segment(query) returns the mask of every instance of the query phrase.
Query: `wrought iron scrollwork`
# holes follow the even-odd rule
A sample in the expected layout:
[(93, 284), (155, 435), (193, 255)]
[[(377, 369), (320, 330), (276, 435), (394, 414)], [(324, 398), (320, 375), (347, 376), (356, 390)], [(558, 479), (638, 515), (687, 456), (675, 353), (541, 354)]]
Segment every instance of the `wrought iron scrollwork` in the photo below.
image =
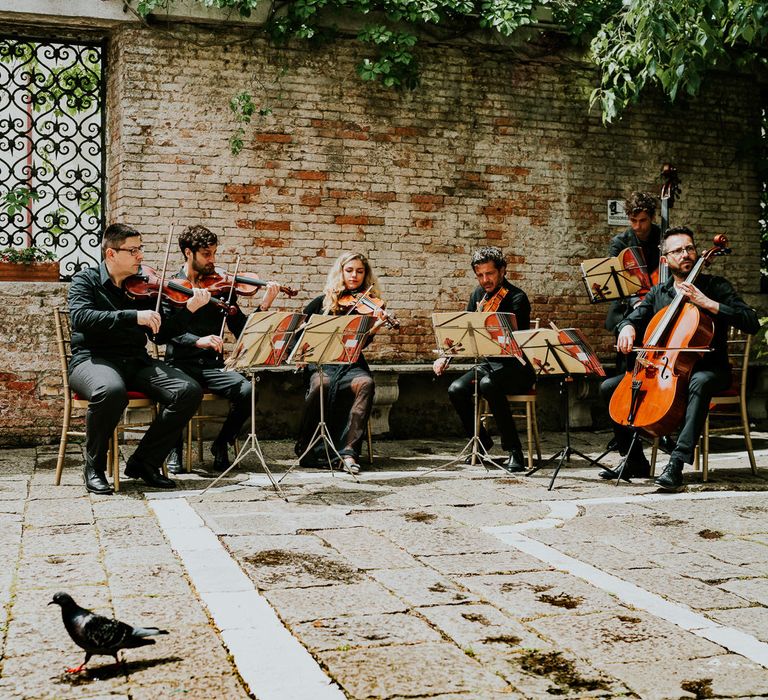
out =
[(94, 44), (29, 40), (0, 36), (0, 248), (32, 247), (53, 252), (59, 261), (62, 278), (68, 279), (81, 268), (98, 264), (103, 217), (104, 174), (103, 45)]

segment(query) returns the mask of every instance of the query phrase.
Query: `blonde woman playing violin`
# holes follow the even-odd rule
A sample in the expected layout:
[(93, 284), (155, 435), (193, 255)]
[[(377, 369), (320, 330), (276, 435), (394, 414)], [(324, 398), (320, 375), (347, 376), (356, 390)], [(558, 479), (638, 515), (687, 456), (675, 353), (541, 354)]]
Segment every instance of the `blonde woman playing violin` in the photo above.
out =
[[(375, 388), (373, 378), (364, 356), (360, 354), (358, 360), (351, 364), (323, 365), (323, 390), (328, 426), (343, 462), (340, 466), (346, 471), (355, 474), (360, 472), (359, 456), (373, 402)], [(304, 310), (305, 314), (343, 315), (349, 312), (351, 306), (345, 303), (347, 297), (367, 292), (370, 296), (379, 296), (377, 279), (366, 257), (358, 252), (345, 252), (335, 260), (327, 278), (323, 293), (311, 301)], [(313, 364), (307, 368), (307, 391), (299, 435), (295, 448), (297, 456), (301, 456), (308, 446), (320, 419), (320, 374)], [(325, 466), (325, 451), (319, 448), (303, 457), (300, 464), (305, 467)], [(372, 333), (382, 324), (382, 314), (378, 313)], [(366, 345), (373, 339), (371, 334)]]

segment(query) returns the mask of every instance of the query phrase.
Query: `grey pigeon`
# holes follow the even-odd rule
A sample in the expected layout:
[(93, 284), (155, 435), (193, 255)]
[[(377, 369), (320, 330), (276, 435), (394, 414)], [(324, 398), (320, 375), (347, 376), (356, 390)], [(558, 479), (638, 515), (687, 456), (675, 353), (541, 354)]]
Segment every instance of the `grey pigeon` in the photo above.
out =
[(116, 662), (120, 661), (118, 655), (121, 649), (139, 647), (156, 643), (152, 636), (168, 634), (168, 632), (155, 627), (142, 628), (134, 627), (120, 621), (96, 614), (79, 606), (68, 593), (57, 592), (49, 604), (58, 604), (61, 608), (63, 623), (72, 640), (86, 652), (85, 661), (76, 668), (67, 669), (67, 672), (74, 673), (82, 671), (93, 655), (109, 655), (114, 657)]

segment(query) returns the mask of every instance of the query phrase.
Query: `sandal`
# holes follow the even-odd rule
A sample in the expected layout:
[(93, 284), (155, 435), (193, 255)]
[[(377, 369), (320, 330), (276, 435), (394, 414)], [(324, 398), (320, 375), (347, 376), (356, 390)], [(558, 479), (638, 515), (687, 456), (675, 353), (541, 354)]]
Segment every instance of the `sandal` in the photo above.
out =
[(361, 469), (359, 465), (354, 457), (350, 455), (344, 455), (340, 464), (340, 468), (344, 471), (352, 475), (356, 475), (360, 473)]

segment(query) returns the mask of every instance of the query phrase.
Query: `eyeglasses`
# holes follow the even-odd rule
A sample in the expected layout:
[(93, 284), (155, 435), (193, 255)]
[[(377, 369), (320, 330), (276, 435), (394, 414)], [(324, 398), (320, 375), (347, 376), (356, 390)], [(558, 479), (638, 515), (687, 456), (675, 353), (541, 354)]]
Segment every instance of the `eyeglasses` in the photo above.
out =
[(144, 248), (142, 245), (137, 247), (123, 248), (112, 248), (116, 251), (121, 251), (128, 252), (131, 256), (136, 257), (141, 253), (143, 253)]
[(696, 247), (693, 245), (686, 245), (688, 246), (678, 248), (674, 250), (668, 251), (666, 252), (666, 256), (672, 256), (676, 258), (680, 258), (684, 255), (693, 253), (696, 251)]

